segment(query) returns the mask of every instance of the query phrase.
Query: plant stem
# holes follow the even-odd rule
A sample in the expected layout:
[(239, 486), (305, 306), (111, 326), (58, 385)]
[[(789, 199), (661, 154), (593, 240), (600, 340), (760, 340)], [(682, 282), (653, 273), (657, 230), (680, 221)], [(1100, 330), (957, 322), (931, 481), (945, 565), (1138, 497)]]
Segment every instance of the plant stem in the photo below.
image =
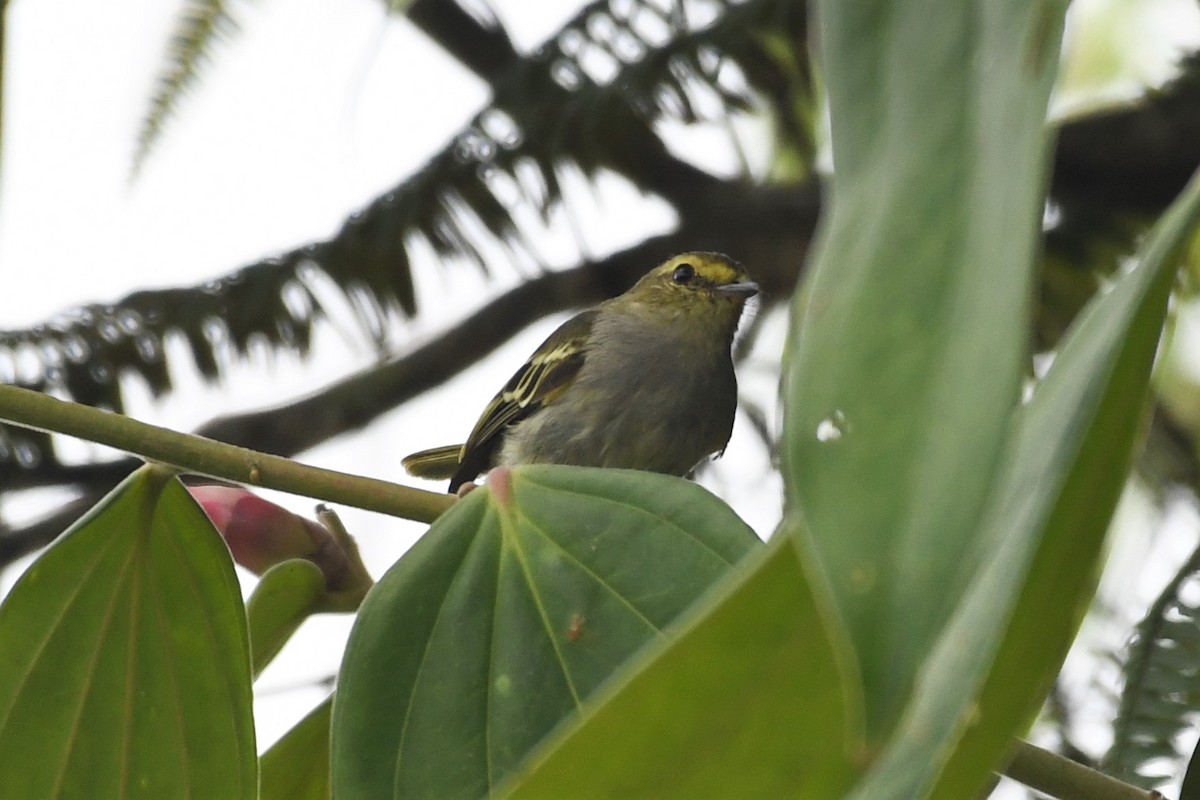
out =
[(1163, 796), (1156, 791), (1142, 789), (1131, 785), (1091, 768), (1022, 740), (1018, 740), (1014, 756), (1009, 766), (1002, 771), (1004, 775), (1023, 784), (1060, 800), (1162, 800)]
[(61, 400), (36, 391), (0, 384), (0, 419), (25, 427), (72, 436), (107, 445), (149, 460), (162, 462), (189, 472), (249, 485), (258, 486), (424, 522), (432, 522), (454, 503), (455, 497), (345, 473), (304, 465), (292, 460), (145, 423), (112, 412)]

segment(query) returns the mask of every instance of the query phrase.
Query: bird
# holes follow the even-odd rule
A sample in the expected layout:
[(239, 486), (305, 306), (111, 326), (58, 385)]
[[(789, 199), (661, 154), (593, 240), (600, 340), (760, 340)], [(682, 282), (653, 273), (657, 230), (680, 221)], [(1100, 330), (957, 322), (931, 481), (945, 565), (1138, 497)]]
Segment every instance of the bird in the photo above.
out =
[(488, 404), (464, 443), (423, 450), (402, 458), (402, 466), (414, 477), (450, 480), (448, 491), (453, 494), (493, 467), (529, 464), (555, 464), (634, 469), (686, 476), (711, 455), (723, 453), (731, 435), (737, 403), (737, 387), (731, 349), (745, 303), (760, 291), (739, 262), (716, 252), (686, 252), (670, 258), (647, 273), (630, 290), (576, 315), (552, 332)]

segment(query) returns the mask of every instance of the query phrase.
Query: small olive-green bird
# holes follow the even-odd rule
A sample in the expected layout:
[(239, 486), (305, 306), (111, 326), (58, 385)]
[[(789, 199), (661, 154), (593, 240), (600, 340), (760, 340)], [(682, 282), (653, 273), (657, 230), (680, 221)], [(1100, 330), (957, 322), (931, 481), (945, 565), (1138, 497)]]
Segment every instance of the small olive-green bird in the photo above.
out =
[(646, 274), (627, 292), (576, 315), (553, 332), (486, 407), (465, 444), (440, 447), (415, 453), (403, 459), (403, 466), (415, 477), (450, 480), (450, 493), (494, 466), (545, 463), (636, 469), (679, 475), (689, 475), (702, 460), (724, 449), (731, 435), (738, 394), (730, 348), (745, 304), (759, 289), (737, 262), (719, 253), (690, 252), (675, 256)]

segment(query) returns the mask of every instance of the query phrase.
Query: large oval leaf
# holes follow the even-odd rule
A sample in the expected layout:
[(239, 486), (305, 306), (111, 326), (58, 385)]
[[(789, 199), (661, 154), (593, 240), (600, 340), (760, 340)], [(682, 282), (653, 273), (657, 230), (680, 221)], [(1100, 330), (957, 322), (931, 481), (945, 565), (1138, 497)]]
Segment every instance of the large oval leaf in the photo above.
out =
[(790, 537), (779, 533), (763, 554), (749, 559), (704, 599), (666, 643), (648, 648), (589, 705), (580, 724), (564, 726), (523, 765), (507, 797), (522, 800), (603, 800), (607, 798), (788, 798), (822, 800), (839, 797), (851, 783), (861, 760), (861, 696), (847, 641), (818, 576), (805, 569)]
[(209, 521), (178, 481), (161, 468), (146, 467), (129, 478), (69, 531), (22, 576), (0, 609), (0, 786), (5, 797), (254, 798), (257, 782), (247, 624), (229, 553)]
[(335, 795), (358, 798), (476, 798), (495, 787), (553, 726), (577, 713), (582, 703), (622, 662), (673, 622), (692, 602), (758, 542), (752, 531), (723, 503), (698, 486), (676, 478), (639, 472), (558, 467), (528, 467), (492, 472), (487, 489), (475, 491), (434, 524), (427, 535), (386, 574), (367, 596), (349, 641), (334, 703), (332, 767)]

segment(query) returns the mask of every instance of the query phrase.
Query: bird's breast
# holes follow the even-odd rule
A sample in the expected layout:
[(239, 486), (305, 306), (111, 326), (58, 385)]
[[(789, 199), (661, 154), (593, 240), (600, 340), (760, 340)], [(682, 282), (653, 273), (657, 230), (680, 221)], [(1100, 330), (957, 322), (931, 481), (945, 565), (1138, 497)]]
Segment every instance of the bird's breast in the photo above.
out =
[(656, 330), (626, 324), (617, 329), (597, 324), (595, 345), (572, 385), (553, 403), (517, 425), (507, 436), (501, 455), (501, 464), (554, 463), (641, 469), (680, 475), (688, 474), (700, 461), (725, 447), (731, 433), (736, 405), (736, 381), (727, 345), (704, 348)]

